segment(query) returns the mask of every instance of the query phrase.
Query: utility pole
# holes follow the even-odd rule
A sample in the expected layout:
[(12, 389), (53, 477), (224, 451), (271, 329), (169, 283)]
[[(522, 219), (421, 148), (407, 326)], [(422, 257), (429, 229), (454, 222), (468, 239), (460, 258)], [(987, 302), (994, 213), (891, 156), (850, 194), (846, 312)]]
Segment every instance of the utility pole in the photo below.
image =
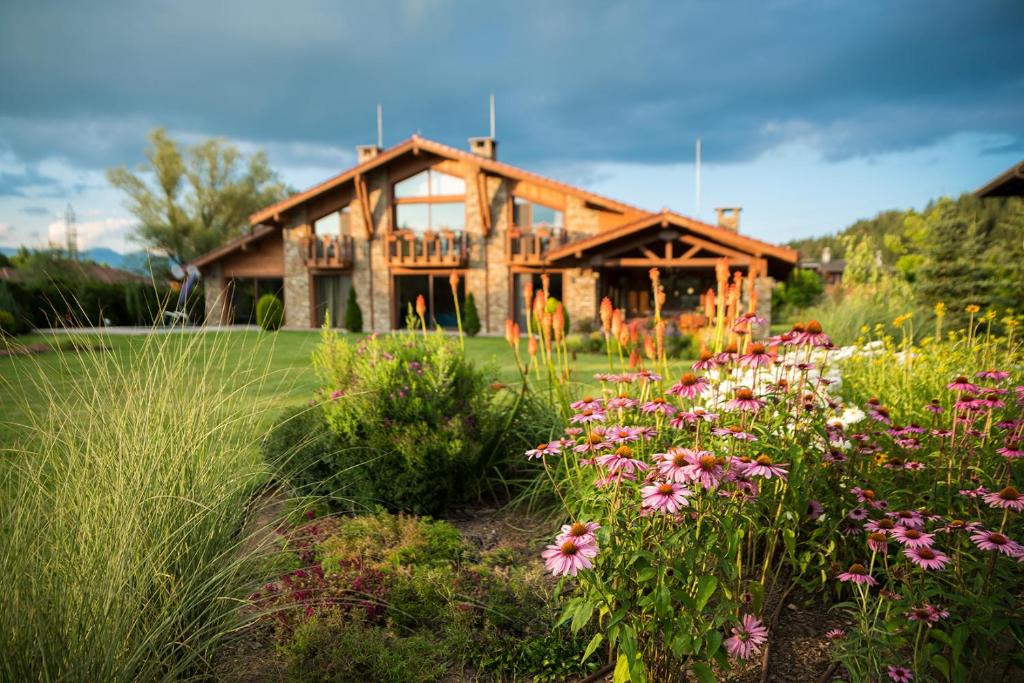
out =
[(78, 245), (78, 238), (76, 216), (70, 201), (67, 205), (64, 218), (65, 222), (66, 243), (67, 257), (71, 260), (79, 260)]

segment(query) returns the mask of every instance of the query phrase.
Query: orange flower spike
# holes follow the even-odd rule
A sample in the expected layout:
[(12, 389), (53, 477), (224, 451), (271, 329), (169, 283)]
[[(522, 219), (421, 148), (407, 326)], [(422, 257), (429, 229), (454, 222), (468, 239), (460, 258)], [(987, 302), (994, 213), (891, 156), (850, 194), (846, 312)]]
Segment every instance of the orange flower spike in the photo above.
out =
[(657, 351), (657, 356), (661, 358), (664, 348), (664, 342), (666, 327), (666, 321), (662, 320), (655, 325), (655, 336)]
[(454, 271), (452, 271), (449, 277), (449, 282), (451, 287), (453, 291), (457, 290), (460, 281), (460, 277), (458, 273)]
[(613, 306), (609, 297), (603, 297), (600, 307), (600, 317), (602, 324), (603, 331), (607, 334), (611, 331), (611, 322), (613, 314)]
[(542, 327), (544, 337), (545, 345), (549, 347), (552, 334), (552, 314), (545, 311), (541, 317)]
[(538, 346), (537, 337), (534, 335), (529, 335), (528, 342), (528, 352), (531, 358), (535, 358), (537, 354), (538, 350)]
[(610, 327), (612, 336), (618, 339), (621, 335), (621, 330), (623, 326), (623, 318), (624, 318), (622, 309), (614, 309), (612, 314)]
[(512, 338), (515, 346), (518, 346), (521, 335), (521, 330), (519, 324), (513, 321), (511, 329)]
[(514, 347), (518, 346), (519, 337), (518, 330), (518, 325), (511, 320), (507, 319), (505, 322), (505, 337), (510, 346)]
[(620, 346), (624, 348), (630, 346), (630, 333), (628, 325), (622, 325), (620, 328), (619, 333), (617, 337)]
[(651, 336), (644, 334), (643, 341), (644, 352), (648, 359), (652, 361), (656, 359), (657, 355), (653, 338)]
[(710, 320), (714, 318), (716, 308), (716, 304), (715, 297), (716, 299), (715, 291), (709, 288), (705, 295), (704, 310), (705, 316)]
[(418, 295), (416, 300), (415, 307), (416, 312), (418, 316), (422, 319), (424, 318), (427, 308), (425, 299), (423, 295)]
[(546, 307), (546, 298), (545, 294), (542, 290), (535, 293), (533, 304), (533, 315), (539, 322), (542, 318)]
[(546, 273), (542, 273), (541, 275), (542, 289), (543, 293), (544, 291), (545, 301), (549, 296), (550, 287), (549, 289), (550, 282), (550, 276)]
[(522, 291), (524, 304), (528, 310), (532, 304), (533, 296), (533, 286), (532, 281), (528, 280), (523, 283)]
[(635, 321), (629, 325), (629, 335), (631, 344), (636, 344), (639, 340), (639, 336), (640, 332), (639, 327), (639, 321)]
[(727, 258), (722, 258), (717, 261), (715, 268), (716, 274), (716, 279), (720, 287), (725, 285), (729, 278), (729, 263)]
[(633, 349), (630, 354), (629, 361), (629, 368), (634, 369), (640, 365), (641, 358), (639, 352), (635, 349)]
[(660, 270), (656, 267), (652, 267), (649, 271), (649, 276), (653, 285), (657, 286), (660, 281)]
[(556, 342), (561, 340), (564, 333), (564, 327), (565, 321), (563, 307), (561, 303), (559, 303), (556, 308), (552, 322), (554, 335)]

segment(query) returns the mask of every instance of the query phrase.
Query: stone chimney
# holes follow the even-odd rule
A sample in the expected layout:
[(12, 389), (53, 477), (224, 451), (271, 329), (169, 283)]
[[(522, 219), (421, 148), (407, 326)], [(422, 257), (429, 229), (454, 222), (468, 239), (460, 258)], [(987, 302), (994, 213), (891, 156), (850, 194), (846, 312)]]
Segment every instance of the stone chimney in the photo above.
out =
[(375, 158), (381, 153), (381, 148), (376, 145), (360, 145), (356, 147), (357, 155), (357, 163), (362, 164)]
[(715, 209), (718, 227), (729, 229), (735, 232), (739, 232), (741, 207), (720, 207)]
[(830, 263), (832, 259), (832, 256), (830, 247), (826, 246), (822, 249), (820, 260), (821, 264), (824, 265)]
[(489, 136), (484, 137), (475, 137), (469, 138), (469, 146), (472, 153), (489, 159), (496, 160), (497, 156), (497, 140)]

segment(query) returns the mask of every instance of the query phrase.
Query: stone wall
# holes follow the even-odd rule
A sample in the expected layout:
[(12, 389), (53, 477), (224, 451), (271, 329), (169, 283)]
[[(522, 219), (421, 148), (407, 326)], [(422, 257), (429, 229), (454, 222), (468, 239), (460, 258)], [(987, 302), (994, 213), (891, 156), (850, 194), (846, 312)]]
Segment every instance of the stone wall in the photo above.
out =
[(310, 226), (301, 224), (283, 229), (284, 278), (283, 276), (285, 320), (284, 327), (288, 329), (310, 329), (313, 325), (310, 313), (310, 276), (303, 259), (301, 243), (311, 232)]
[(757, 297), (755, 309), (755, 313), (766, 321), (754, 329), (755, 337), (759, 338), (766, 337), (770, 334), (770, 327), (772, 320), (772, 293), (775, 283), (773, 278), (766, 276), (759, 276), (755, 282), (755, 289)]
[(203, 282), (205, 306), (206, 324), (211, 325), (217, 325), (224, 324), (227, 318), (228, 298), (228, 293), (222, 267), (219, 262), (214, 262), (207, 271), (203, 273)]
[(563, 288), (566, 307), (570, 317), (570, 324), (574, 325), (583, 320), (594, 320), (597, 314), (597, 279), (593, 270), (588, 268), (583, 269), (577, 268), (564, 271), (563, 279)]

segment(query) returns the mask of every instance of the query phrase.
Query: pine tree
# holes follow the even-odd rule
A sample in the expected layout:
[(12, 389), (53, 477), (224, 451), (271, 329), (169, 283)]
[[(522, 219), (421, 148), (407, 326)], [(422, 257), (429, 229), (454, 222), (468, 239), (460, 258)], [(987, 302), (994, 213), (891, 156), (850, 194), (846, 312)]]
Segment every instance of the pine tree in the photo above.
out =
[(359, 333), (363, 331), (363, 323), (362, 312), (356, 298), (356, 292), (354, 286), (349, 287), (345, 311), (344, 326), (349, 332)]
[(463, 304), (463, 329), (464, 333), (470, 336), (475, 336), (481, 331), (481, 324), (474, 298), (472, 292), (466, 294)]

